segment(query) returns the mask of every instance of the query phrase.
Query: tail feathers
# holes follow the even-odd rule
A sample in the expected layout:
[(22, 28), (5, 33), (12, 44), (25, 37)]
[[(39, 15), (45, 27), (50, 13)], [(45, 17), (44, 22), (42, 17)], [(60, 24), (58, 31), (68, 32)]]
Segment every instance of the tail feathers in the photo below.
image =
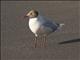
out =
[(66, 24), (61, 23), (60, 25), (59, 23), (59, 26), (57, 30), (58, 31), (62, 30), (60, 29)]
[(57, 24), (58, 26), (57, 30), (55, 32), (62, 30), (61, 29), (64, 25), (62, 22), (61, 24)]
[(62, 22), (59, 26), (60, 28), (64, 26), (64, 24)]

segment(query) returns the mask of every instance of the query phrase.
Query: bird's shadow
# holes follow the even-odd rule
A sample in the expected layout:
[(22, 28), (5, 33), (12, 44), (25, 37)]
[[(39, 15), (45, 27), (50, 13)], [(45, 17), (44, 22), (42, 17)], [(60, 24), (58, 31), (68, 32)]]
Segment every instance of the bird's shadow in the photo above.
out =
[(59, 44), (66, 44), (71, 43), (80, 42), (80, 38), (76, 38), (78, 39), (72, 39), (67, 41), (59, 42)]

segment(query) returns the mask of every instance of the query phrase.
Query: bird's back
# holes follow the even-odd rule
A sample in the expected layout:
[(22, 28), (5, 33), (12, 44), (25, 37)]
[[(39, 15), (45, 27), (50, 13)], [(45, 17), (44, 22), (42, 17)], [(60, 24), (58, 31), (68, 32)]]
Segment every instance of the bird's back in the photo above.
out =
[(49, 28), (54, 32), (59, 26), (59, 24), (53, 21), (51, 21), (47, 19), (43, 18), (45, 19), (43, 19), (44, 21), (42, 25), (45, 27)]

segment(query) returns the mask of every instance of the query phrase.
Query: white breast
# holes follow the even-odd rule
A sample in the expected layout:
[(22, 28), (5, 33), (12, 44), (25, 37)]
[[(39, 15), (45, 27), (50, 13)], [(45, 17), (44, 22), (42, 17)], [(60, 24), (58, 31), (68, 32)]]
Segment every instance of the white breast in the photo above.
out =
[(40, 26), (39, 22), (36, 20), (39, 18), (32, 18), (30, 19), (29, 20), (29, 28), (30, 28), (32, 32), (36, 34), (36, 33)]

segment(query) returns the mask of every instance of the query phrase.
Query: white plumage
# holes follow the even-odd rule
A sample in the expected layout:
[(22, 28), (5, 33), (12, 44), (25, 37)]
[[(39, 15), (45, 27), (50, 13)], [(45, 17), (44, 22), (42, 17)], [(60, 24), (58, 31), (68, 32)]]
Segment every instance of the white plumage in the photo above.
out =
[(30, 20), (29, 18), (29, 27), (33, 33), (37, 36), (36, 33), (40, 26), (39, 22), (37, 20), (39, 19), (35, 18), (31, 18)]

